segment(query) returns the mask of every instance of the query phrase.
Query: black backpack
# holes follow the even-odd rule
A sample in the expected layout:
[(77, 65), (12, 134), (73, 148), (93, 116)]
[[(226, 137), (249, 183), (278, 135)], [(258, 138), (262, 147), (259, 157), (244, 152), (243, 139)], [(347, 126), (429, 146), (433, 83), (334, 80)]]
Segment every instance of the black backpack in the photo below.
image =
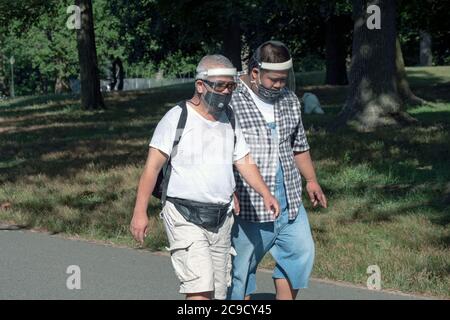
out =
[[(164, 206), (166, 200), (167, 192), (168, 185), (172, 169), (171, 162), (172, 157), (176, 155), (179, 143), (181, 139), (183, 131), (185, 127), (188, 113), (187, 110), (186, 101), (184, 100), (176, 104), (182, 108), (182, 110), (177, 126), (176, 135), (173, 143), (173, 147), (170, 155), (163, 167), (159, 173), (152, 195), (160, 200)], [(230, 106), (227, 106), (225, 111), (232, 128), (235, 132), (235, 118), (234, 113)], [(236, 135), (234, 135), (234, 146), (236, 143)]]

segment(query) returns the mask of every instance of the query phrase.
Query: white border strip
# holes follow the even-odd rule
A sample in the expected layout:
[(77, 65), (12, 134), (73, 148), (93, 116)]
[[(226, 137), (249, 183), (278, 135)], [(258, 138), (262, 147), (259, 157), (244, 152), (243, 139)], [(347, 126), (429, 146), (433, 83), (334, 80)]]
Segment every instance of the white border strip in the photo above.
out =
[(199, 73), (197, 76), (197, 78), (201, 77), (220, 76), (236, 76), (237, 74), (237, 69), (235, 68), (217, 68), (213, 69), (208, 69), (207, 71)]
[(281, 63), (273, 63), (261, 62), (260, 64), (260, 68), (262, 69), (278, 71), (291, 69), (293, 65), (292, 59), (289, 60)]

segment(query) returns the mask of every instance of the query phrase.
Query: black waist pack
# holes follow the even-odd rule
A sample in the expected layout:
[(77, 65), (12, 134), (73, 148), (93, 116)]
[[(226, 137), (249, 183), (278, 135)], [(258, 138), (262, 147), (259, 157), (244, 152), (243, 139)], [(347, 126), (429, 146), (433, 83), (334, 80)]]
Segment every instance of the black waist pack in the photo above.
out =
[(194, 201), (171, 197), (167, 197), (167, 200), (174, 204), (175, 207), (186, 220), (197, 225), (209, 230), (214, 230), (221, 226), (225, 219), (229, 210), (230, 205), (231, 201), (226, 204), (213, 204)]

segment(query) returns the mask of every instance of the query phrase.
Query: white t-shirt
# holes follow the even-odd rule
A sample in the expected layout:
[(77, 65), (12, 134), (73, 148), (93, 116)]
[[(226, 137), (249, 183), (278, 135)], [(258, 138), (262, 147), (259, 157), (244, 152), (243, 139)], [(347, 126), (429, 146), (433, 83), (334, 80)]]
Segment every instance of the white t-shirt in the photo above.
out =
[(248, 89), (252, 98), (260, 112), (261, 112), (266, 122), (269, 123), (275, 122), (274, 105), (273, 103), (268, 103), (263, 100), (248, 87), (246, 83), (241, 80)]
[[(188, 113), (185, 127), (176, 154), (172, 160), (172, 170), (168, 186), (167, 196), (209, 203), (228, 203), (235, 188), (235, 182), (233, 172), (233, 163), (247, 155), (249, 150), (237, 120), (235, 128), (236, 138), (236, 143), (234, 147), (234, 132), (225, 113), (216, 121), (208, 121), (187, 103), (187, 109)], [(158, 124), (149, 145), (168, 155), (171, 153), (177, 126), (181, 112), (181, 106), (176, 106), (167, 112)]]

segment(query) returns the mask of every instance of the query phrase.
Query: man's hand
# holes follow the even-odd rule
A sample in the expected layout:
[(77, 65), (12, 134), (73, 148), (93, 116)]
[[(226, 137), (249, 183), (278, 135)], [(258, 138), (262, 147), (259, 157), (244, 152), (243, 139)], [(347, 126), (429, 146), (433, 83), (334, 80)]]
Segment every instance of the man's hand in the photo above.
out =
[(319, 184), (318, 184), (315, 171), (309, 151), (302, 152), (296, 152), (294, 158), (297, 165), (302, 175), (305, 179), (307, 181), (306, 188), (309, 198), (315, 208), (319, 203), (322, 207), (327, 208), (327, 201), (325, 196)]
[(156, 183), (158, 175), (168, 156), (161, 151), (150, 146), (145, 167), (139, 182), (133, 216), (130, 225), (130, 230), (136, 240), (143, 244), (144, 238), (147, 234), (147, 227), (148, 223), (147, 210), (149, 200)]
[(144, 238), (147, 236), (148, 228), (148, 217), (146, 213), (140, 213), (135, 211), (135, 212), (131, 221), (130, 226), (130, 230), (133, 236), (136, 241), (140, 242), (142, 246), (144, 242)]
[(306, 189), (309, 196), (310, 200), (313, 205), (313, 207), (316, 207), (319, 203), (323, 208), (327, 208), (327, 201), (325, 196), (319, 184), (315, 181), (308, 181), (306, 185)]
[(274, 218), (278, 217), (280, 210), (279, 204), (276, 198), (270, 193), (266, 194), (268, 195), (263, 196), (263, 199), (266, 210), (270, 212), (274, 215)]

